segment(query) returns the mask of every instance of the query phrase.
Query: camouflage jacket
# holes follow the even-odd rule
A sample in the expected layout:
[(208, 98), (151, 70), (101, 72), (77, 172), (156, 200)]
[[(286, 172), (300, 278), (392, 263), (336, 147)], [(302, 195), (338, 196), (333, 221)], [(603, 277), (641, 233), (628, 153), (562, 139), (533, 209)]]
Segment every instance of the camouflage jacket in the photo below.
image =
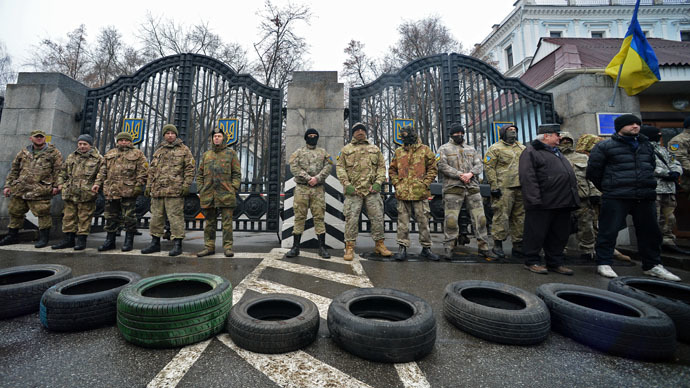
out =
[(353, 137), (350, 143), (343, 147), (337, 159), (337, 164), (336, 173), (344, 189), (349, 185), (355, 186), (355, 195), (363, 197), (369, 194), (371, 186), (376, 183), (380, 185), (386, 180), (386, 172), (385, 163), (382, 153), (378, 147), (370, 143), (367, 139), (359, 141)]
[(235, 151), (224, 144), (221, 146), (212, 146), (212, 149), (205, 152), (202, 157), (197, 178), (197, 185), (202, 208), (219, 207), (236, 207), (236, 193), (240, 190), (241, 176), (241, 169), (240, 162)]
[(486, 153), (484, 159), (484, 171), (488, 181), (492, 189), (503, 188), (511, 188), (520, 187), (519, 174), (519, 162), (520, 156), (526, 147), (517, 141), (512, 145), (500, 139), (490, 147)]
[(438, 173), (435, 155), (429, 147), (418, 142), (417, 144), (410, 145), (397, 148), (393, 159), (390, 163), (389, 170), (388, 169), (391, 182), (395, 187), (395, 194), (397, 199), (413, 201), (425, 199), (430, 196), (429, 188)]
[[(452, 188), (475, 189), (479, 190), (479, 180), (478, 176), (482, 173), (483, 169), (481, 158), (474, 148), (465, 144), (458, 145), (452, 139), (449, 142), (441, 146), (438, 151), (440, 158), (438, 162), (438, 168), (443, 178), (443, 193)], [(459, 173), (469, 173), (470, 171), (474, 175), (468, 183), (464, 183), (458, 176)]]
[(91, 189), (95, 182), (100, 170), (105, 168), (104, 157), (100, 155), (97, 149), (93, 148), (88, 152), (82, 153), (75, 151), (68, 156), (60, 173), (58, 179), (58, 185), (62, 185), (62, 199), (66, 201), (79, 202), (87, 202), (96, 200), (97, 194), (92, 192)]
[(111, 149), (104, 155), (105, 163), (105, 167), (100, 170), (95, 183), (103, 188), (103, 192), (107, 200), (136, 197), (135, 189), (137, 186), (141, 188), (146, 185), (148, 167), (148, 163), (145, 156), (142, 151), (132, 146), (121, 149), (118, 147)]
[(322, 148), (305, 145), (297, 150), (290, 156), (289, 163), (291, 172), (295, 178), (295, 182), (299, 184), (307, 184), (311, 177), (316, 177), (318, 181), (317, 185), (322, 184), (330, 174), (333, 164), (332, 157)]
[(589, 157), (581, 153), (571, 150), (562, 150), (563, 155), (570, 163), (575, 173), (578, 190), (578, 194), (580, 198), (585, 198), (593, 196), (601, 196), (601, 192), (595, 187), (593, 183), (586, 178), (586, 170)]
[(18, 152), (13, 161), (5, 182), (5, 188), (10, 188), (12, 196), (28, 200), (43, 200), (52, 198), (52, 189), (58, 187), (58, 176), (62, 167), (63, 159), (61, 154), (57, 148), (51, 144), (46, 144), (43, 149), (37, 152), (33, 151), (33, 145), (30, 145)]
[(656, 162), (655, 166), (654, 175), (657, 179), (656, 194), (676, 194), (676, 183), (677, 182), (663, 179), (663, 178), (668, 176), (670, 172), (676, 172), (682, 175), (683, 171), (680, 163), (667, 149), (660, 146), (658, 142), (651, 142), (654, 149)]
[(166, 197), (181, 197), (183, 189), (189, 189), (194, 179), (195, 165), (195, 160), (189, 148), (179, 138), (171, 143), (164, 141), (158, 145), (156, 150), (153, 155), (148, 172), (148, 179), (147, 184), (150, 188), (151, 196), (155, 198)]
[(690, 181), (690, 129), (685, 129), (684, 131), (672, 138), (668, 145), (669, 151), (674, 155), (676, 160), (680, 163), (683, 170), (683, 177), (682, 179)]

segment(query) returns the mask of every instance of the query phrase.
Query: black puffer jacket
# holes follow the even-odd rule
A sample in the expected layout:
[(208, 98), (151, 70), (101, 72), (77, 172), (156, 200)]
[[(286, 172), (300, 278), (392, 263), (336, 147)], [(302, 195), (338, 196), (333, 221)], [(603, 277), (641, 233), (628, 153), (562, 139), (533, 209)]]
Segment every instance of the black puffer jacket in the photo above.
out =
[(603, 198), (622, 199), (633, 199), (656, 200), (656, 180), (654, 176), (655, 162), (654, 150), (647, 137), (641, 134), (637, 136), (639, 144), (636, 150), (619, 135), (615, 133), (610, 139), (600, 142), (592, 149), (586, 171), (586, 176), (602, 193)]
[(547, 149), (545, 144), (538, 140), (534, 140), (521, 154), (519, 162), (519, 177), (522, 190), (524, 206), (526, 210), (570, 209), (575, 209), (580, 206), (576, 176), (569, 162), (564, 156), (558, 157), (551, 151)]

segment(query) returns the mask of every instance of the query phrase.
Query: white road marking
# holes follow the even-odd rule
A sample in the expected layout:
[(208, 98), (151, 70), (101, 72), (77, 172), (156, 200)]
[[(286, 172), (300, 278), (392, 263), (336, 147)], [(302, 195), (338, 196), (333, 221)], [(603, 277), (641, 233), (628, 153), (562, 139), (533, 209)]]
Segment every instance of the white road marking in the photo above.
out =
[(430, 384), (416, 362), (410, 362), (408, 363), (399, 363), (394, 365), (399, 376), (401, 381), (406, 388), (430, 388)]
[(155, 377), (147, 386), (147, 388), (171, 388), (176, 386), (192, 366), (199, 358), (213, 339), (210, 339), (199, 343), (182, 348), (178, 353)]
[(315, 303), (319, 311), (320, 317), (327, 320), (327, 312), (332, 300), (322, 296), (298, 289), (258, 278), (250, 287), (251, 290), (265, 294), (272, 293), (279, 293), (296, 295), (308, 299)]
[(370, 284), (369, 280), (365, 279), (360, 276), (346, 274), (338, 272), (306, 266), (280, 260), (275, 260), (270, 263), (270, 268), (276, 268), (295, 273), (307, 275), (343, 284), (351, 285), (355, 287), (366, 287), (366, 284)]

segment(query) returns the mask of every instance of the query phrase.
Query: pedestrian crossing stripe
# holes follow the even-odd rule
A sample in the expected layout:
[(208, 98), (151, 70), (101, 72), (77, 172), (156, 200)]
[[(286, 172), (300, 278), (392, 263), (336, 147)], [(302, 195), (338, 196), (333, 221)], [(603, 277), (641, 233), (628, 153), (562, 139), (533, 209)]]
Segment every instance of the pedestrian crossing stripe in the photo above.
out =
[(670, 146), (669, 147), (670, 151), (674, 151), (674, 152), (678, 150), (679, 148), (679, 143), (672, 143), (668, 145)]

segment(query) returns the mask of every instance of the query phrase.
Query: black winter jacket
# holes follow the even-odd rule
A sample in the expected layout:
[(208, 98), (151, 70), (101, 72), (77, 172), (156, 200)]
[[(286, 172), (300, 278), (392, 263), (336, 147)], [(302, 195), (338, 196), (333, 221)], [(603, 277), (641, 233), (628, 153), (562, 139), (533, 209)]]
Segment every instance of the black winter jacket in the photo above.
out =
[(535, 139), (521, 154), (519, 162), (519, 176), (523, 197), (524, 206), (526, 210), (573, 209), (578, 208), (580, 204), (575, 173), (569, 162), (562, 154), (560, 158), (551, 151), (547, 149), (545, 143)]
[(639, 133), (638, 138), (639, 145), (636, 150), (619, 135), (615, 134), (609, 139), (598, 143), (591, 151), (586, 171), (586, 176), (602, 193), (602, 198), (623, 199), (633, 199), (656, 200), (656, 178), (654, 177), (655, 161), (654, 149), (645, 135)]

